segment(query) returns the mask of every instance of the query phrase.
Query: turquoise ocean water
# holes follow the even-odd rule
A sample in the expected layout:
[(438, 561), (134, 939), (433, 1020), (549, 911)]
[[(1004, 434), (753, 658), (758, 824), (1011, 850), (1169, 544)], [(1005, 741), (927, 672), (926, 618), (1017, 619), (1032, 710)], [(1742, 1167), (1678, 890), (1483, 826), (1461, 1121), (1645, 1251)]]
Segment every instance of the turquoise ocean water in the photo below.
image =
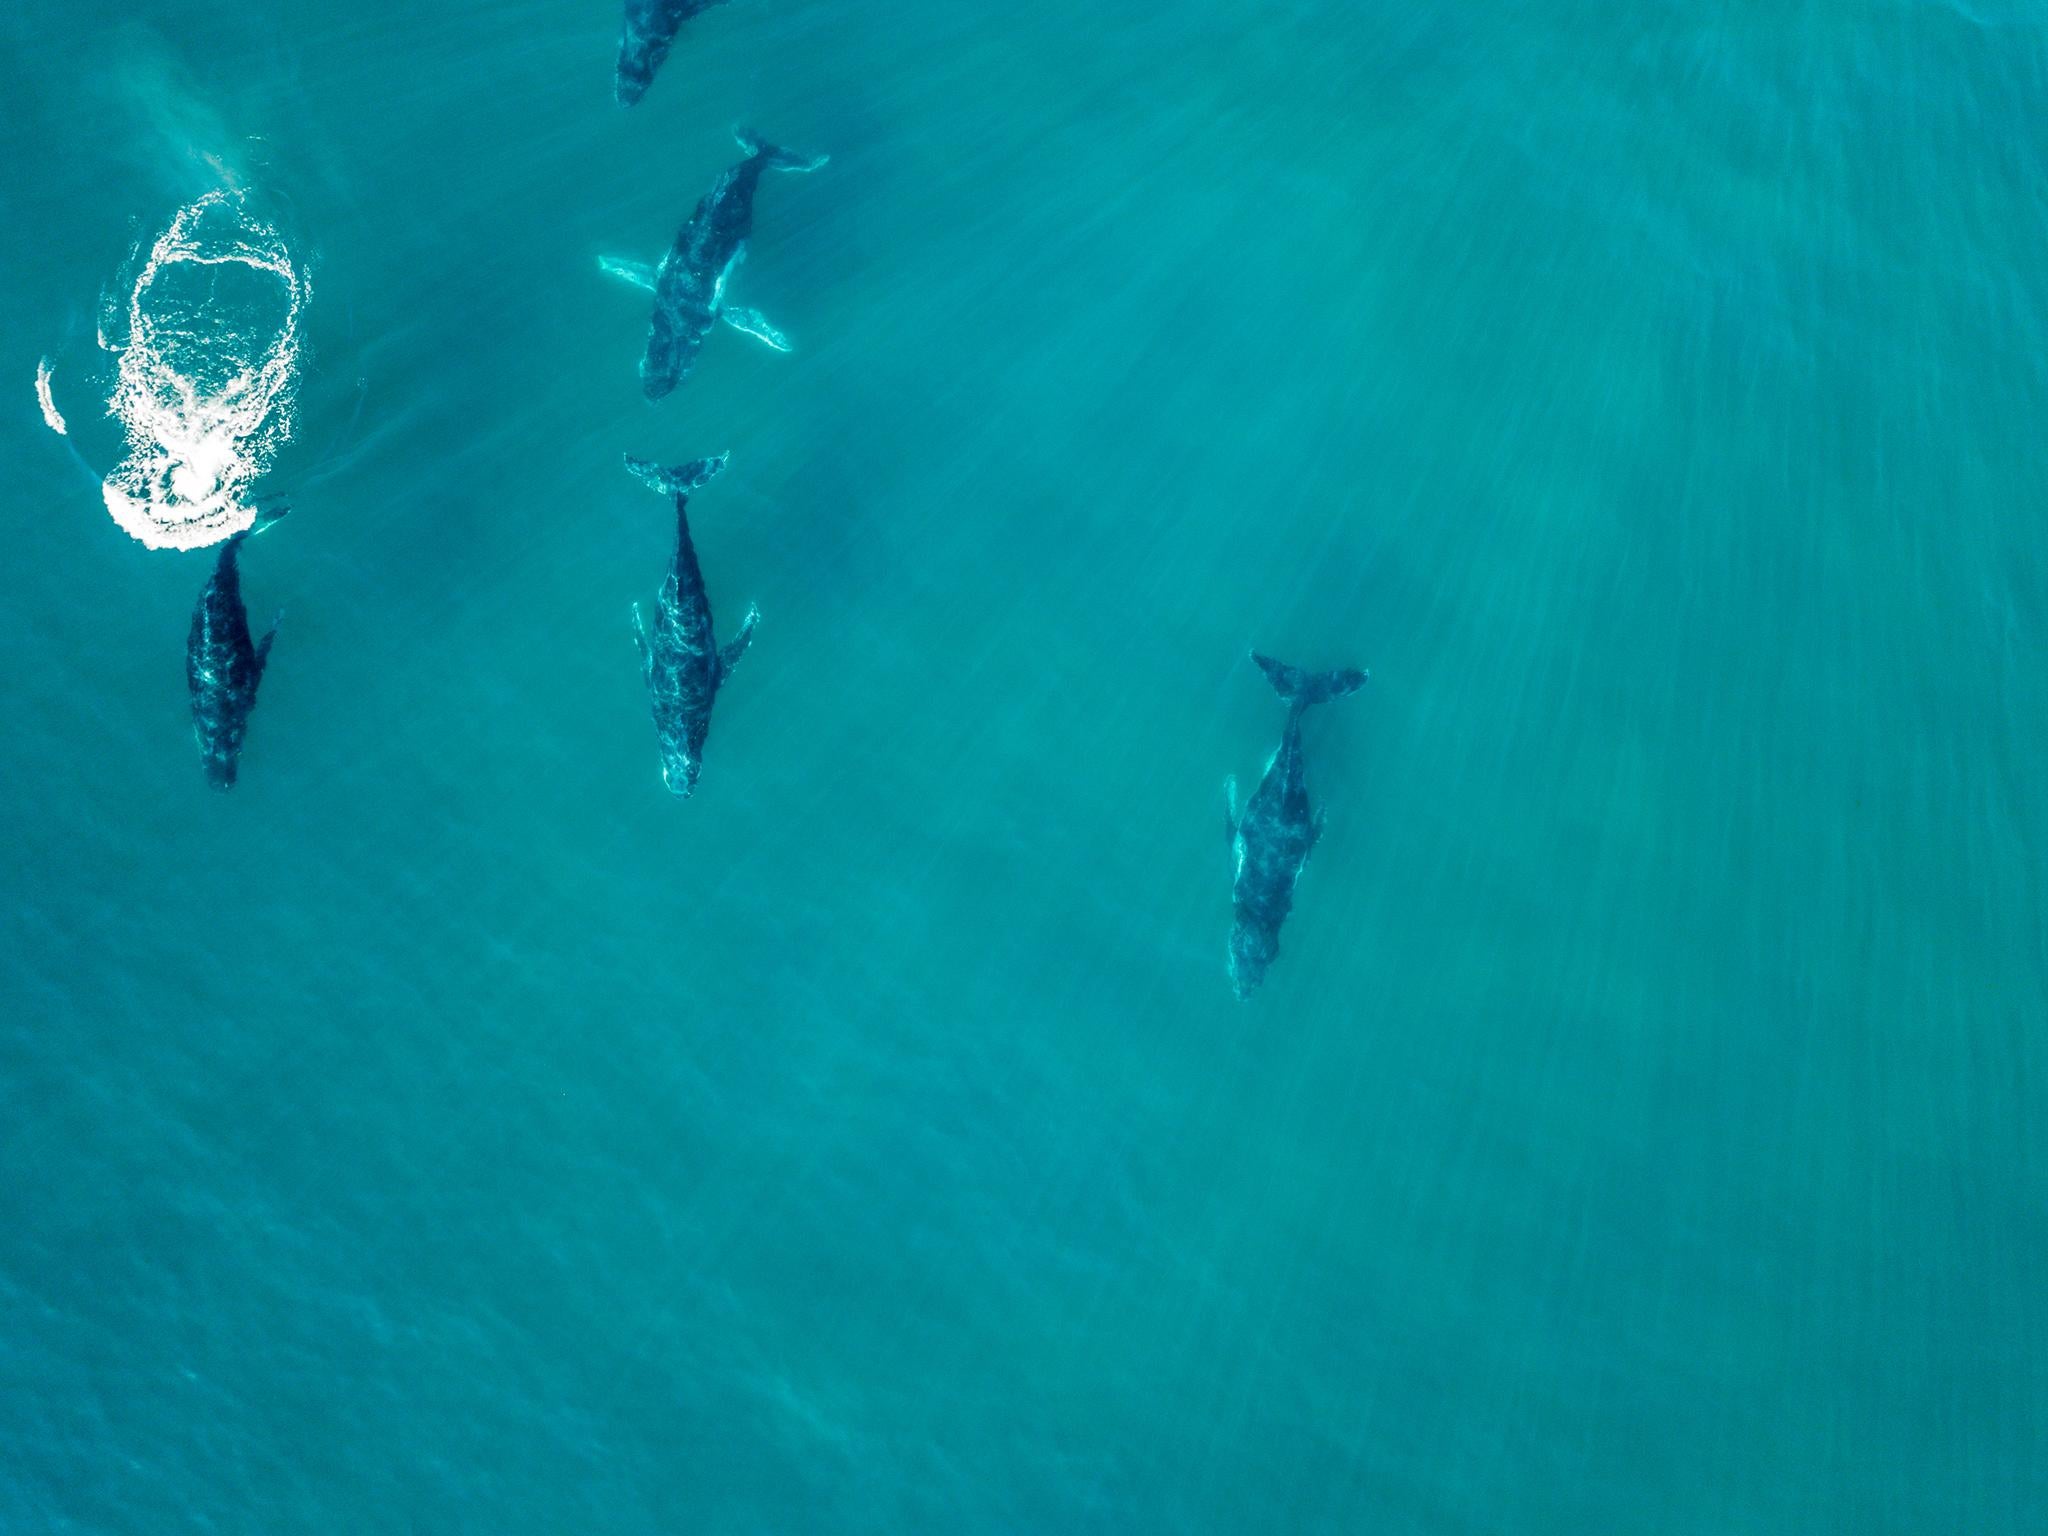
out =
[[(694, 21), (642, 106), (613, 105), (614, 3), (27, 0), (0, 15), (0, 428), (8, 469), (0, 584), (0, 1532), (203, 1533), (2028, 1533), (2048, 1529), (2048, 558), (2039, 449), (2048, 397), (2048, 9), (2016, 0), (1427, 6), (1299, 0), (897, 5), (741, 0)], [(254, 186), (312, 272), (308, 380), (274, 483), (296, 507), (243, 561), (253, 619), (286, 612), (234, 794), (208, 792), (190, 738), (180, 649), (211, 555), (150, 552), (117, 530), (31, 390), (45, 352), (87, 459), (111, 457), (85, 378), (100, 287), (219, 172)], [(646, 300), (597, 277), (600, 252), (653, 258), (733, 151), (735, 121), (833, 159), (819, 175), (768, 179), (741, 288), (797, 340), (786, 358), (725, 332), (664, 404), (638, 395)], [(1330, 821), (1264, 992), (1232, 1000), (1221, 780), (1260, 771), (1282, 714), (1242, 655), (1254, 643), (1305, 665), (1370, 665), (1370, 689), (1309, 719), (1309, 780)], [(689, 803), (662, 793), (626, 612), (661, 580), (672, 522), (616, 461), (733, 452), (692, 513), (720, 618), (764, 610)]]

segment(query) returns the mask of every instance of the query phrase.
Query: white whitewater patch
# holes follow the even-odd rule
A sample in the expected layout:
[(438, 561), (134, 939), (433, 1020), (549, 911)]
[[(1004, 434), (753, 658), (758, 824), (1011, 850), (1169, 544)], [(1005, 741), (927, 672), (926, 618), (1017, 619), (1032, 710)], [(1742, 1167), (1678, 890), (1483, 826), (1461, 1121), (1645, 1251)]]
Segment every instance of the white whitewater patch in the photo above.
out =
[(276, 231), (253, 215), (237, 191), (218, 189), (180, 211), (149, 251), (125, 307), (125, 338), (100, 340), (120, 357), (109, 409), (126, 429), (128, 454), (107, 476), (102, 489), (107, 508), (124, 531), (152, 548), (198, 549), (252, 526), (257, 513), (245, 494), (290, 436), (300, 361), (300, 318), (311, 288)]
[(69, 435), (67, 425), (54, 401), (51, 384), (52, 366), (48, 356), (39, 360), (36, 379), (36, 393), (43, 418), (46, 424), (52, 431), (61, 436)]

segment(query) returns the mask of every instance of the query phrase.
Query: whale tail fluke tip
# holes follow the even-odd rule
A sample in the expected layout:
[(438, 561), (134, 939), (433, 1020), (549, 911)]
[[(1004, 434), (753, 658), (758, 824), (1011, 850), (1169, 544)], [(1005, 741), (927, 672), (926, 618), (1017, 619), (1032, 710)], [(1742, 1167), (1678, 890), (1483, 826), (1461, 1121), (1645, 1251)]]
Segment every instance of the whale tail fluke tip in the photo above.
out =
[(281, 496), (274, 495), (260, 499), (254, 505), (254, 516), (250, 525), (231, 535), (227, 543), (238, 548), (249, 537), (265, 532), (288, 514), (291, 509), (289, 503)]
[(1250, 657), (1264, 674), (1275, 691), (1295, 709), (1301, 709), (1352, 693), (1363, 687), (1370, 677), (1369, 671), (1353, 668), (1337, 669), (1318, 673), (1286, 664), (1254, 651)]
[(671, 467), (665, 467), (653, 461), (628, 454), (623, 457), (626, 469), (651, 489), (666, 495), (686, 495), (714, 478), (724, 469), (729, 458), (729, 452)]
[(829, 163), (829, 154), (806, 156), (771, 142), (742, 125), (735, 125), (733, 134), (740, 147), (750, 156), (763, 157), (770, 168), (797, 173), (815, 172)]

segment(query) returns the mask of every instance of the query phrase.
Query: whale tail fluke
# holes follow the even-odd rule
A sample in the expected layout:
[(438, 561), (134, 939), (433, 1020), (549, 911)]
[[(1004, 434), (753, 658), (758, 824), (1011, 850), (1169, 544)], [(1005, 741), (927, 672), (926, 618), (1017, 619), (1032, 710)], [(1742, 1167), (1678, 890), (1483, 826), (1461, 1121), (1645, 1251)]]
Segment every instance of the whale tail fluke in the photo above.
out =
[(626, 469), (657, 493), (675, 496), (686, 495), (708, 482), (723, 470), (729, 457), (728, 452), (672, 467), (664, 467), (653, 461), (626, 454), (624, 461)]
[(1289, 665), (1254, 651), (1251, 658), (1265, 675), (1276, 692), (1296, 711), (1357, 691), (1368, 681), (1369, 672), (1359, 669), (1339, 669), (1317, 673)]
[(742, 126), (735, 126), (734, 137), (747, 155), (762, 157), (770, 168), (797, 173), (810, 173), (822, 168), (829, 162), (829, 155), (806, 156), (770, 142)]
[(280, 496), (270, 496), (255, 502), (254, 519), (249, 527), (240, 530), (229, 537), (222, 555), (223, 560), (230, 560), (248, 538), (266, 531), (289, 513), (290, 505)]

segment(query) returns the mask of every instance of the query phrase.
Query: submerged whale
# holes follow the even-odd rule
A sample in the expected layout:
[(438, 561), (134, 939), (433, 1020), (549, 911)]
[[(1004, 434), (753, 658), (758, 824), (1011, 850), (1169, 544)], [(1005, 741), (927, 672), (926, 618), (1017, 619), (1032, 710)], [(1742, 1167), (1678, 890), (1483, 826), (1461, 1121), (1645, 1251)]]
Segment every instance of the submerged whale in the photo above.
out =
[(209, 784), (224, 791), (235, 786), (240, 751), (278, 625), (276, 619), (260, 641), (252, 641), (240, 585), (238, 559), (241, 546), (251, 533), (263, 531), (289, 510), (279, 503), (259, 509), (255, 523), (227, 539), (196, 605), (188, 636), (186, 667), (195, 735)]
[(789, 340), (757, 311), (726, 302), (726, 288), (734, 271), (744, 259), (752, 226), (753, 201), (761, 175), (767, 168), (807, 174), (827, 164), (828, 156), (806, 158), (737, 129), (735, 135), (748, 157), (726, 170), (699, 203), (657, 268), (622, 258), (599, 257), (599, 265), (606, 273), (653, 292), (655, 301), (640, 376), (646, 397), (657, 400), (673, 391), (690, 369), (711, 326), (721, 321), (781, 351), (791, 350)]
[(618, 103), (629, 106), (637, 103), (645, 94), (670, 51), (683, 23), (722, 0), (626, 0), (623, 31), (616, 72), (615, 89)]
[(655, 620), (650, 629), (637, 602), (633, 607), (634, 629), (645, 683), (649, 691), (665, 786), (677, 796), (689, 797), (698, 780), (714, 699), (749, 645), (760, 614), (751, 605), (738, 631), (721, 649), (716, 642), (711, 608), (695, 553), (686, 511), (689, 494), (723, 471), (726, 454), (666, 469), (649, 461), (626, 456), (626, 468), (653, 489), (673, 497), (677, 523), (676, 547), (670, 572), (659, 592)]
[(1353, 668), (1312, 674), (1254, 652), (1252, 658), (1289, 707), (1281, 739), (1256, 791), (1240, 811), (1235, 778), (1225, 781), (1228, 806), (1226, 826), (1234, 854), (1233, 921), (1228, 967), (1237, 996), (1245, 1000), (1259, 986), (1278, 951), (1278, 933), (1291, 908), (1294, 887), (1323, 828), (1323, 813), (1311, 809), (1305, 781), (1301, 736), (1301, 716), (1311, 706), (1358, 690), (1370, 674)]

